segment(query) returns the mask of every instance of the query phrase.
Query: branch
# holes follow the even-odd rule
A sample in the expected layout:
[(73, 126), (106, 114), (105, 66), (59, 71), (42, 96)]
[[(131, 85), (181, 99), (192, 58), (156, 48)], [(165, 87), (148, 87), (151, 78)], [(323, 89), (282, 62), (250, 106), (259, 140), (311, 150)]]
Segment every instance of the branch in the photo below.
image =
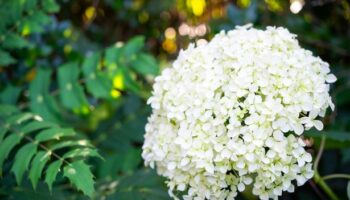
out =
[(332, 175), (327, 175), (322, 177), (323, 180), (327, 180), (336, 178), (349, 179), (350, 179), (350, 175), (348, 174), (330, 174)]
[[(56, 153), (52, 151), (44, 145), (40, 143), (39, 143), (36, 141), (32, 138), (26, 135), (24, 135), (24, 137), (26, 140), (35, 144), (36, 143), (38, 143), (38, 145), (50, 155), (52, 155), (57, 158), (57, 159), (62, 161), (66, 163), (68, 165), (70, 165), (70, 163), (62, 157), (57, 154)], [(20, 130), (17, 129), (12, 126), (8, 127), (9, 130), (14, 133), (20, 135)], [(7, 124), (2, 120), (0, 120), (0, 122), (1, 122), (3, 126)]]
[(317, 155), (315, 159), (313, 170), (316, 172), (318, 168), (319, 163), (322, 156), (325, 144), (326, 137), (323, 133), (322, 137), (320, 147)]
[(318, 167), (321, 157), (323, 153), (325, 144), (326, 137), (323, 133), (322, 137), (321, 144), (317, 155), (315, 161), (314, 166), (313, 168), (315, 173), (314, 178), (315, 183), (319, 185), (323, 190), (330, 198), (330, 199), (335, 200), (339, 200), (339, 199), (329, 186), (327, 185), (321, 177), (317, 169), (318, 169)]

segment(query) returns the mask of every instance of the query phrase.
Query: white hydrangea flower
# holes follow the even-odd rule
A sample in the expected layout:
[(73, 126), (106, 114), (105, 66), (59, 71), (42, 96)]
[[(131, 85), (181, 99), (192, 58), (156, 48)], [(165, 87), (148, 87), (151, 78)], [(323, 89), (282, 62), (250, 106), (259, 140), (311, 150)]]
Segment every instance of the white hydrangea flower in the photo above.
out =
[(329, 83), (336, 82), (336, 77), (330, 73), (329, 65), (318, 57), (313, 56), (311, 52), (300, 47), (294, 35), (284, 28), (267, 27), (264, 31), (245, 26), (226, 32), (222, 31), (209, 42), (200, 46), (190, 45), (188, 49), (181, 52), (171, 68), (167, 68), (155, 80), (153, 95), (149, 100), (153, 111), (147, 123), (142, 156), (146, 164), (157, 169), (158, 173), (168, 179), (169, 194), (175, 198), (174, 191), (182, 191), (186, 194), (181, 198), (199, 200), (209, 199), (213, 200), (234, 199), (238, 192), (246, 191), (247, 185), (261, 199), (278, 198), (284, 191), (293, 192), (295, 187), (291, 182), (296, 182), (298, 186), (302, 185), (313, 176), (312, 157), (304, 148), (305, 144), (299, 137), (304, 131), (314, 127), (321, 131), (323, 125), (319, 118), (324, 116), (328, 107), (334, 108), (329, 92)]

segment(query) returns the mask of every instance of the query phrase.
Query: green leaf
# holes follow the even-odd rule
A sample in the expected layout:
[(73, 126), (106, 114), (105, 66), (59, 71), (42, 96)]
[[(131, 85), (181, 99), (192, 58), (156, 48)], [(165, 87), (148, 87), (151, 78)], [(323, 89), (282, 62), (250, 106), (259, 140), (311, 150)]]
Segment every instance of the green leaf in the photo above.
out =
[(138, 55), (136, 59), (131, 62), (131, 65), (132, 69), (142, 75), (157, 75), (159, 72), (159, 68), (157, 63), (154, 57), (150, 55), (141, 53), (141, 54)]
[(43, 169), (45, 165), (49, 160), (50, 158), (50, 154), (47, 152), (43, 151), (39, 151), (35, 156), (33, 159), (29, 173), (29, 178), (31, 181), (33, 188), (36, 189), (37, 184), (41, 176)]
[(53, 127), (57, 127), (57, 125), (53, 123), (45, 121), (34, 121), (30, 122), (24, 126), (20, 129), (23, 134), (43, 129)]
[(0, 105), (0, 144), (8, 131), (11, 125), (12, 124), (7, 123), (6, 120), (2, 119), (2, 117), (5, 118), (7, 118), (9, 114), (10, 115), (18, 112), (18, 109), (15, 107), (11, 105)]
[(125, 86), (128, 89), (135, 93), (138, 93), (141, 89), (141, 87), (133, 77), (132, 78), (129, 72), (125, 67), (121, 67), (120, 70), (122, 73), (124, 78)]
[(76, 141), (68, 140), (70, 141), (65, 141), (58, 143), (54, 144), (50, 149), (52, 151), (54, 151), (62, 148), (76, 146), (81, 146), (92, 147), (92, 146), (88, 140), (80, 140)]
[(131, 39), (122, 47), (123, 51), (123, 57), (124, 55), (126, 59), (130, 58), (136, 54), (143, 48), (144, 44), (144, 42), (145, 38), (142, 36), (137, 36)]
[(74, 130), (69, 128), (52, 128), (41, 131), (37, 136), (36, 134), (35, 140), (39, 142), (47, 141), (50, 140), (54, 139), (59, 140), (61, 137), (74, 136), (75, 134)]
[(110, 98), (110, 92), (112, 88), (112, 81), (110, 80), (109, 79), (107, 75), (97, 69), (100, 61), (100, 55), (96, 53), (91, 55), (86, 58), (85, 59), (82, 66), (84, 75), (86, 82), (88, 91), (94, 96), (98, 98)]
[(46, 120), (57, 122), (59, 121), (59, 110), (55, 100), (49, 93), (49, 89), (51, 80), (51, 73), (52, 73), (50, 69), (39, 68), (37, 71), (35, 79), (32, 81), (29, 87), (29, 91), (30, 107), (32, 111), (38, 114)]
[(6, 35), (2, 45), (6, 49), (18, 49), (26, 47), (29, 45), (28, 41), (24, 39), (24, 38), (17, 34), (11, 33)]
[(63, 104), (66, 108), (73, 109), (79, 109), (87, 105), (88, 103), (83, 91), (83, 89), (79, 83), (78, 76), (79, 78), (79, 69), (77, 63), (70, 62), (58, 68), (58, 78), (60, 90), (60, 98)]
[(121, 48), (114, 46), (113, 46), (106, 49), (105, 54), (104, 62), (108, 70), (111, 74), (115, 74), (114, 73), (118, 66), (117, 64), (119, 61), (121, 54)]
[(13, 147), (19, 143), (22, 137), (18, 134), (11, 134), (10, 136), (6, 137), (4, 141), (0, 143), (0, 173), (2, 170), (2, 166), (4, 161), (8, 156), (10, 152), (13, 148)]
[(169, 198), (165, 184), (165, 180), (157, 175), (154, 170), (145, 169), (147, 170), (140, 170), (131, 175), (120, 178), (113, 194), (108, 196), (107, 199), (142, 199), (163, 200), (168, 200)]
[(13, 115), (9, 117), (9, 118), (5, 121), (11, 125), (20, 124), (28, 120), (33, 118), (34, 117), (36, 116), (31, 113), (18, 113), (20, 114)]
[(22, 147), (17, 153), (15, 157), (13, 166), (12, 166), (11, 170), (15, 175), (18, 186), (19, 185), (21, 184), (22, 178), (24, 173), (28, 168), (30, 162), (37, 150), (37, 144), (31, 143), (29, 143)]
[(127, 150), (119, 153), (120, 152), (111, 155), (107, 155), (107, 157), (105, 157), (105, 161), (101, 163), (98, 173), (99, 173), (99, 177), (109, 177), (116, 178), (118, 175), (123, 174), (132, 174), (138, 167), (142, 160), (141, 157), (141, 151), (142, 150), (138, 149), (131, 148)]
[(8, 128), (6, 127), (0, 127), (0, 145), (4, 137), (8, 130)]
[(37, 10), (22, 20), (19, 26), (19, 30), (23, 31), (22, 32), (22, 33), (29, 34), (36, 33), (40, 33), (44, 31), (44, 25), (45, 25), (51, 22), (51, 18), (42, 11), (41, 10)]
[(28, 35), (30, 34), (43, 32), (43, 30), (44, 30), (42, 26), (34, 20), (33, 21), (32, 16), (28, 16), (30, 17), (25, 18), (20, 22), (19, 29), (24, 35)]
[(17, 101), (21, 91), (21, 88), (19, 87), (13, 86), (12, 84), (8, 84), (5, 88), (0, 94), (0, 102), (4, 104), (16, 104)]
[(1, 12), (2, 20), (0, 21), (4, 21), (5, 25), (11, 25), (15, 23), (17, 19), (18, 19), (21, 17), (23, 9), (23, 6), (20, 1), (1, 1), (2, 5), (0, 6), (2, 13)]
[(37, 4), (37, 0), (28, 0), (24, 1), (20, 1), (22, 5), (23, 4), (24, 4), (24, 8), (27, 10), (30, 10), (35, 9), (35, 8)]
[(94, 183), (93, 176), (90, 169), (88, 165), (86, 165), (83, 161), (79, 160), (72, 163), (71, 164), (64, 167), (64, 176), (68, 178), (70, 181), (77, 189), (82, 191), (83, 193), (91, 198), (94, 192)]
[(123, 163), (121, 163), (121, 167), (124, 173), (125, 172), (129, 172), (130, 173), (134, 171), (140, 163), (142, 159), (141, 158), (141, 150), (139, 149), (134, 149), (126, 152), (125, 153), (123, 157)]
[(2, 51), (0, 48), (0, 67), (5, 66), (12, 64), (14, 64), (16, 61), (8, 52)]
[(41, 26), (45, 25), (51, 22), (51, 20), (50, 16), (44, 13), (44, 12), (40, 10), (36, 12), (33, 12), (35, 13), (31, 16), (31, 20), (36, 22), (37, 23)]
[(42, 1), (43, 7), (43, 8), (45, 11), (51, 13), (60, 11), (59, 10), (59, 6), (56, 2), (55, 0), (44, 0), (46, 1)]
[(8, 116), (12, 114), (20, 112), (18, 111), (20, 110), (16, 107), (12, 105), (1, 105), (0, 103), (0, 116)]
[(87, 148), (82, 148), (84, 149), (78, 148), (80, 149), (75, 149), (70, 151), (63, 155), (64, 160), (65, 159), (69, 158), (84, 157), (97, 157), (103, 159), (101, 155), (97, 152), (97, 149)]
[(50, 164), (46, 171), (45, 182), (46, 182), (48, 186), (50, 191), (52, 191), (52, 185), (53, 183), (56, 178), (57, 174), (60, 170), (60, 168), (62, 164), (62, 160), (58, 160)]

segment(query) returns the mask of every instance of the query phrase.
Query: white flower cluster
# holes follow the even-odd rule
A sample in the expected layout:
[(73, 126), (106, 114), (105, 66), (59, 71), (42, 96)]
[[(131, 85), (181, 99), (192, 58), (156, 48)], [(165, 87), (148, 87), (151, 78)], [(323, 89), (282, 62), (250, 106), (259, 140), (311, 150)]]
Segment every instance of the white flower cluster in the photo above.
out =
[(198, 46), (190, 45), (188, 49), (181, 52), (171, 68), (165, 69), (155, 81), (153, 95), (149, 100), (153, 111), (147, 123), (142, 156), (146, 164), (156, 169), (159, 174), (168, 178), (169, 194), (176, 198), (173, 191), (183, 191), (183, 199), (203, 200), (208, 199), (213, 200), (234, 199), (237, 193), (248, 189), (261, 199), (278, 198), (284, 191), (293, 192), (295, 187), (292, 182), (296, 182), (298, 186), (302, 185), (313, 176), (312, 157), (304, 148), (305, 144), (299, 137), (304, 131), (314, 127), (320, 131), (324, 125), (317, 119), (324, 116), (328, 107), (334, 108), (329, 92), (329, 83), (336, 82), (336, 77), (330, 73), (329, 65), (318, 57), (313, 56), (311, 52), (300, 47), (294, 35), (284, 28), (269, 27), (265, 30), (254, 29), (248, 25), (217, 34), (209, 43)]

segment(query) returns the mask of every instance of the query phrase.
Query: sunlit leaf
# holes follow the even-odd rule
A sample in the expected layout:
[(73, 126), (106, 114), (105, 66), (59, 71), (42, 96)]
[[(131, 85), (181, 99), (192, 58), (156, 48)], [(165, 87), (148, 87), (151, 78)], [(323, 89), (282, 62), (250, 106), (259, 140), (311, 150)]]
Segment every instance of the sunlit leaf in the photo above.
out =
[(101, 155), (98, 153), (96, 149), (88, 148), (82, 148), (84, 149), (78, 148), (80, 149), (75, 149), (70, 151), (63, 155), (63, 158), (68, 158), (85, 157), (98, 157), (102, 159), (103, 159)]
[(41, 10), (37, 10), (34, 12), (32, 12), (32, 14), (27, 16), (27, 17), (22, 20), (19, 26), (19, 29), (22, 30), (22, 35), (26, 35), (34, 33), (39, 33), (44, 31), (44, 25), (49, 24), (47, 23), (51, 22), (51, 18), (42, 11)]
[(92, 146), (88, 140), (80, 140), (76, 141), (68, 140), (70, 141), (65, 141), (54, 144), (50, 149), (53, 151), (63, 148), (69, 147), (80, 146), (92, 147)]
[(35, 140), (41, 142), (49, 140), (53, 140), (54, 139), (58, 140), (62, 137), (73, 136), (76, 134), (73, 129), (67, 128), (52, 128), (41, 131), (37, 136), (36, 134)]
[(106, 49), (105, 52), (104, 62), (109, 72), (114, 72), (117, 68), (117, 64), (120, 58), (121, 54), (121, 48), (114, 46), (113, 46)]
[(138, 93), (140, 91), (141, 87), (135, 79), (131, 76), (129, 71), (124, 67), (121, 67), (120, 70), (123, 76), (123, 78), (125, 85), (126, 89), (127, 89), (135, 93)]
[(57, 127), (57, 124), (51, 123), (52, 122), (42, 121), (32, 121), (20, 128), (20, 131), (25, 134), (26, 133), (35, 131), (47, 128), (53, 127)]
[(35, 117), (36, 116), (31, 113), (18, 113), (20, 114), (16, 114), (11, 116), (7, 119), (6, 118), (6, 122), (12, 125), (16, 124), (20, 124), (26, 121)]
[(70, 181), (77, 189), (82, 191), (83, 193), (91, 198), (95, 190), (94, 189), (94, 183), (93, 176), (90, 169), (88, 165), (86, 165), (83, 161), (79, 160), (81, 161), (76, 161), (64, 167), (64, 176), (68, 178)]

